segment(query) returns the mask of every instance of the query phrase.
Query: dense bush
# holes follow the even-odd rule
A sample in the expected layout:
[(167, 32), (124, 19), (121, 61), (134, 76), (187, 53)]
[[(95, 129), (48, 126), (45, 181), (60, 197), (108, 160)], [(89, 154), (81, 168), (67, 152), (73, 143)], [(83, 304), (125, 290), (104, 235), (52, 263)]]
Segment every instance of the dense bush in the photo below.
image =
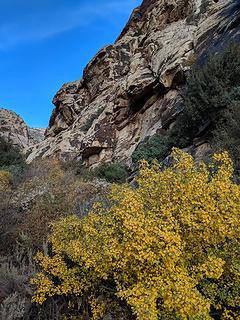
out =
[[(32, 248), (28, 246), (27, 238), (23, 234), (17, 243), (12, 254), (0, 258), (0, 320), (36, 320), (34, 319), (42, 320), (63, 320), (63, 314), (68, 313), (68, 302), (65, 298), (51, 299), (42, 306), (36, 306), (31, 303), (31, 299), (33, 292), (33, 288), (29, 280), (37, 273), (37, 267)], [(45, 253), (47, 253), (47, 247), (45, 246)]]
[(104, 195), (106, 187), (99, 184), (84, 181), (75, 175), (72, 169), (65, 170), (58, 161), (45, 159), (36, 161), (29, 165), (25, 173), (23, 181), (15, 188), (11, 188), (11, 175), (5, 171), (0, 171), (0, 195), (1, 199), (0, 206), (0, 241), (2, 244), (0, 248), (0, 252), (10, 250), (14, 245), (20, 234), (24, 232), (28, 237), (29, 244), (34, 248), (39, 248), (44, 240), (47, 236), (49, 229), (49, 224), (63, 216), (75, 213), (81, 216), (85, 215), (91, 207), (94, 201)]
[(238, 143), (239, 135), (240, 111), (239, 112), (240, 100), (240, 47), (237, 45), (231, 45), (227, 50), (214, 56), (210, 56), (203, 65), (194, 67), (187, 81), (187, 88), (184, 97), (184, 110), (177, 120), (175, 125), (171, 133), (171, 137), (177, 146), (184, 147), (191, 143), (194, 138), (206, 134), (209, 140), (217, 150), (228, 150), (234, 161), (239, 162), (239, 152), (238, 147), (234, 144)]
[(104, 163), (100, 165), (95, 169), (93, 171), (94, 176), (95, 176), (101, 179), (105, 179), (107, 182), (114, 183), (124, 183), (129, 175), (127, 169), (125, 165), (120, 163)]
[(86, 181), (92, 181), (97, 179), (95, 178), (103, 179), (110, 183), (124, 183), (128, 177), (129, 175), (127, 168), (123, 163), (113, 162), (115, 163), (103, 163), (99, 165), (95, 168), (87, 168), (85, 164), (81, 161), (79, 161), (71, 164), (73, 170), (77, 176)]
[[(102, 183), (85, 182), (74, 174), (72, 168), (65, 169), (60, 162), (54, 160), (43, 159), (33, 162), (28, 166), (23, 178), (17, 186), (13, 186), (11, 175), (7, 170), (0, 170), (0, 275), (0, 319), (9, 320), (28, 320), (32, 319), (45, 320), (63, 320), (63, 314), (69, 319), (74, 316), (79, 314), (78, 304), (71, 298), (71, 304), (74, 304), (74, 310), (68, 310), (69, 300), (62, 297), (50, 299), (44, 306), (39, 306), (31, 304), (32, 289), (30, 283), (30, 278), (33, 277), (36, 267), (32, 257), (41, 248), (49, 232), (49, 225), (54, 221), (74, 213), (81, 217), (86, 215), (93, 206), (96, 201), (104, 199), (107, 187)], [(23, 252), (19, 244), (23, 244), (28, 249)]]
[(4, 257), (0, 257), (0, 318), (6, 320), (18, 320), (27, 319), (30, 312), (31, 302), (32, 288), (30, 284), (30, 278), (34, 276), (36, 272), (36, 267), (35, 263), (33, 259), (33, 253), (25, 247), (18, 243), (15, 248), (13, 254)]
[(24, 163), (24, 159), (22, 155), (17, 147), (15, 147), (9, 143), (7, 143), (4, 139), (0, 137), (0, 167), (5, 167), (15, 165), (21, 165)]
[(150, 163), (154, 160), (158, 160), (160, 163), (167, 156), (172, 146), (172, 142), (171, 138), (167, 135), (165, 135), (155, 134), (154, 136), (150, 137), (148, 141), (139, 145), (133, 153), (132, 155), (132, 159), (133, 163), (137, 164), (140, 160), (144, 159)]
[(134, 189), (127, 185), (115, 185), (109, 197), (111, 204), (109, 210), (99, 202), (85, 218), (80, 219), (76, 216), (65, 218), (54, 224), (49, 239), (52, 249), (52, 255), (38, 254), (37, 258), (42, 270), (33, 280), (37, 287), (34, 297), (35, 302), (41, 304), (49, 297), (57, 296), (74, 297), (89, 303), (86, 319), (103, 319), (115, 305), (120, 306), (123, 300), (133, 310), (130, 319), (135, 317), (140, 320), (175, 319), (211, 319), (215, 317), (223, 319), (237, 319), (239, 315), (239, 264), (237, 235), (239, 236), (240, 186), (232, 182), (233, 169), (231, 160), (226, 153), (214, 156), (214, 161), (209, 168), (202, 163), (195, 165), (191, 156), (178, 150), (173, 151), (173, 166), (164, 170), (156, 163), (149, 167), (145, 161), (140, 165), (140, 175), (138, 179), (139, 188)]
[(239, 100), (232, 98), (231, 105), (221, 112), (221, 118), (216, 125), (212, 133), (212, 143), (214, 150), (228, 150), (228, 151), (235, 163), (235, 166), (239, 171), (240, 167), (240, 109), (240, 87), (239, 90)]
[(18, 148), (7, 142), (2, 138), (0, 136), (0, 169), (6, 170), (12, 173), (12, 183), (17, 184), (22, 178), (25, 172), (26, 168), (25, 158), (24, 157)]

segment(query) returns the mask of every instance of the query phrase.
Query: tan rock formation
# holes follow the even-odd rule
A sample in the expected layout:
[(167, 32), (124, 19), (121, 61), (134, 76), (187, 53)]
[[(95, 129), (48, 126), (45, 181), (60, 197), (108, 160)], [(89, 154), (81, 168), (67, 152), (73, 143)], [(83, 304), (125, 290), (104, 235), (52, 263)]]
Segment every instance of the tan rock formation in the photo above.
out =
[(4, 138), (8, 142), (12, 143), (13, 145), (17, 146), (24, 152), (27, 148), (43, 141), (44, 137), (44, 133), (45, 129), (39, 128), (29, 128), (20, 116), (13, 112), (9, 110), (0, 108), (0, 136)]
[(130, 165), (132, 153), (140, 142), (162, 129), (167, 129), (179, 112), (179, 103), (181, 99), (180, 91), (185, 82), (185, 73), (196, 59), (200, 59), (208, 51), (221, 45), (223, 39), (230, 39), (237, 34), (233, 31), (236, 25), (229, 26), (229, 13), (231, 1), (227, 0), (216, 1), (208, 1), (209, 5), (203, 0), (144, 0), (142, 5), (134, 10), (126, 26), (115, 43), (100, 50), (90, 63), (86, 66), (82, 80), (66, 84), (61, 88), (54, 98), (53, 102), (55, 107), (51, 117), (45, 140), (31, 150), (28, 161), (32, 161), (35, 157), (46, 157), (56, 155), (63, 159), (83, 158), (87, 164), (94, 165), (102, 161), (124, 161)]

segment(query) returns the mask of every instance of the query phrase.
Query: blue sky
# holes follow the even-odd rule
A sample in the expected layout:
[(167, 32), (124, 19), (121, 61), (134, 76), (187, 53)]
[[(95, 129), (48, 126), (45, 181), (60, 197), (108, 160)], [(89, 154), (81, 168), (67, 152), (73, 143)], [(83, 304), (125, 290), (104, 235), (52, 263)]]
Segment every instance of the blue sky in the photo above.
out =
[(80, 79), (84, 67), (100, 48), (113, 42), (119, 34), (126, 23), (133, 9), (140, 4), (142, 0), (30, 0), (0, 0), (0, 107), (11, 109), (21, 116), (32, 127), (46, 127), (53, 107), (51, 100), (63, 83)]

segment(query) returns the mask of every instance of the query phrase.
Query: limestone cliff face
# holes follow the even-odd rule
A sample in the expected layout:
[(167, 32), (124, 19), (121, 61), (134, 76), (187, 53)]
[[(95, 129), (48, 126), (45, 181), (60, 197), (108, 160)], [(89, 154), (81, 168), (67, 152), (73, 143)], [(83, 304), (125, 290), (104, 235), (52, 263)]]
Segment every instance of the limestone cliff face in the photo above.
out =
[(31, 146), (32, 146), (43, 141), (45, 129), (39, 128), (29, 128), (20, 116), (13, 112), (9, 110), (0, 108), (0, 136), (4, 138), (8, 142), (9, 142), (18, 147), (24, 152)]
[(139, 143), (158, 131), (167, 130), (180, 111), (181, 89), (185, 82), (185, 74), (194, 61), (202, 59), (210, 51), (218, 51), (234, 37), (239, 37), (239, 6), (238, 1), (220, 0), (144, 0), (141, 6), (134, 10), (126, 26), (114, 44), (102, 48), (86, 67), (81, 80), (66, 84), (61, 88), (54, 98), (53, 102), (55, 106), (46, 133), (44, 141), (32, 149), (28, 159), (30, 161), (37, 157), (58, 156), (64, 159), (77, 158), (83, 158), (87, 164), (94, 165), (102, 161), (123, 161), (129, 164), (131, 160), (131, 155)]

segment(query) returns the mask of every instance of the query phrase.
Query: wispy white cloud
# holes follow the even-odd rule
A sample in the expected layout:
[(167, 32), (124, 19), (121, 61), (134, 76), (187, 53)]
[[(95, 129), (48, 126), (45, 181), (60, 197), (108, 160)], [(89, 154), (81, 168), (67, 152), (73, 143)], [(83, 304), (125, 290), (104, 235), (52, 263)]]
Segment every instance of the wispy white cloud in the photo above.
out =
[(79, 27), (86, 27), (94, 23), (99, 19), (113, 22), (118, 15), (126, 15), (130, 13), (131, 9), (139, 4), (139, 0), (117, 0), (111, 1), (109, 0), (107, 3), (98, 1), (89, 5), (80, 5), (73, 7), (69, 6), (64, 8), (62, 7), (58, 8), (54, 11), (49, 11), (38, 13), (35, 12), (21, 17), (14, 21), (9, 21), (2, 24), (0, 22), (0, 50), (6, 50), (17, 45), (36, 41), (40, 41), (54, 36), (66, 31)]

